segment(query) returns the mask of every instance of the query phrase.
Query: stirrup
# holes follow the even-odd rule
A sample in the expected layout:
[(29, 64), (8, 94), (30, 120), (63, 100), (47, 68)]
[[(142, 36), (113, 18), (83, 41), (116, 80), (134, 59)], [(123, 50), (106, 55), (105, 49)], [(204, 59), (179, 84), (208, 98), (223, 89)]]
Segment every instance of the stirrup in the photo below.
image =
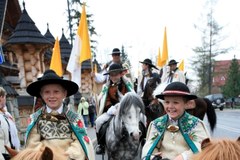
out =
[(102, 145), (98, 144), (96, 148), (96, 154), (105, 154), (105, 147)]

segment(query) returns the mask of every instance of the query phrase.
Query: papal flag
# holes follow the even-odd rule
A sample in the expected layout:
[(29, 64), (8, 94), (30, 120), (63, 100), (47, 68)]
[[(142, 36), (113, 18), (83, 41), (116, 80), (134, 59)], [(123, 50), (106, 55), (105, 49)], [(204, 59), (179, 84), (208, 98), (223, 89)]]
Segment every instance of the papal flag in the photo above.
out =
[(162, 62), (162, 66), (166, 65), (168, 58), (168, 52), (167, 37), (167, 33), (166, 26), (164, 32), (163, 47), (162, 56), (161, 60)]
[(184, 58), (179, 64), (178, 68), (180, 69), (178, 70), (184, 71)]
[(74, 41), (73, 46), (70, 57), (68, 62), (67, 69), (71, 74), (71, 80), (78, 84), (79, 88), (81, 85), (81, 68), (82, 62), (86, 60), (91, 59), (91, 53), (89, 35), (88, 30), (88, 26), (86, 17), (85, 4), (83, 4), (81, 16), (80, 21), (76, 35), (76, 37)]
[(52, 56), (51, 58), (50, 69), (54, 70), (58, 76), (62, 77), (63, 73), (62, 65), (61, 56), (60, 47), (58, 38), (57, 36), (54, 46)]

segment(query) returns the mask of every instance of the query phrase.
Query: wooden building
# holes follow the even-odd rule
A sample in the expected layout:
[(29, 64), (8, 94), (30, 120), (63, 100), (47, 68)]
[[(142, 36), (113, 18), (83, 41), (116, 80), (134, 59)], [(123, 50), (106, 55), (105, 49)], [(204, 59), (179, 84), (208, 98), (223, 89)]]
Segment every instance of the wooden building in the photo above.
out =
[[(33, 112), (34, 108), (35, 98), (29, 95), (26, 91), (26, 87), (31, 83), (37, 80), (37, 79), (45, 70), (49, 68), (52, 54), (52, 50), (55, 42), (55, 38), (51, 33), (48, 26), (46, 33), (42, 35), (28, 13), (23, 1), (23, 9), (21, 10), (18, 0), (0, 0), (0, 27), (1, 29), (0, 44), (3, 50), (5, 61), (4, 63), (0, 64), (0, 85), (4, 87), (7, 91), (8, 108), (10, 112), (14, 117), (16, 121), (20, 135), (20, 138), (23, 142), (26, 128), (29, 122), (29, 115)], [(73, 106), (77, 106), (82, 95), (86, 97), (91, 97), (93, 88), (91, 76), (90, 77), (91, 69), (90, 60), (89, 60), (82, 63), (82, 85), (77, 94), (71, 97)], [(60, 39), (60, 47), (64, 78), (70, 79), (70, 75), (66, 70), (72, 47), (63, 33)], [(93, 61), (98, 64), (98, 69), (100, 69), (97, 61)]]

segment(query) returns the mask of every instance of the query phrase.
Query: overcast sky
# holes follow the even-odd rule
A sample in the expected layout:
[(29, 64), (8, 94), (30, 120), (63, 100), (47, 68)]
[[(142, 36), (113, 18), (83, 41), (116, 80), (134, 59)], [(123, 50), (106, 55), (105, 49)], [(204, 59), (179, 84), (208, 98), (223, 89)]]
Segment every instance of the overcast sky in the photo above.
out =
[[(88, 0), (86, 11), (94, 15), (94, 25), (99, 36), (97, 38), (98, 43), (97, 54), (97, 60), (103, 63), (111, 59), (110, 54), (113, 48), (124, 45), (130, 59), (134, 68), (140, 67), (139, 62), (144, 60), (146, 58), (150, 58), (154, 61), (157, 55), (159, 46), (162, 51), (164, 28), (165, 26), (167, 29), (168, 47), (169, 59), (175, 58), (178, 61), (185, 60), (186, 64), (185, 69), (189, 70), (189, 59), (193, 56), (192, 48), (195, 48), (199, 44), (201, 37), (198, 30), (194, 29), (193, 25), (198, 23), (200, 20), (204, 2), (201, 0), (150, 0), (146, 1), (140, 0)], [(25, 2), (26, 10), (42, 34), (45, 34), (47, 27), (47, 23), (49, 23), (50, 30), (54, 37), (57, 37), (61, 38), (63, 27), (66, 38), (69, 34), (67, 20), (67, 0), (24, 0)], [(236, 47), (228, 55), (220, 56), (216, 59), (221, 60), (232, 59), (234, 54), (239, 58), (240, 45), (240, 23), (239, 18), (240, 12), (238, 2), (237, 0), (218, 0), (215, 10), (214, 16), (219, 25), (224, 27), (223, 35), (228, 37), (222, 46)], [(23, 0), (20, 0), (21, 6)]]

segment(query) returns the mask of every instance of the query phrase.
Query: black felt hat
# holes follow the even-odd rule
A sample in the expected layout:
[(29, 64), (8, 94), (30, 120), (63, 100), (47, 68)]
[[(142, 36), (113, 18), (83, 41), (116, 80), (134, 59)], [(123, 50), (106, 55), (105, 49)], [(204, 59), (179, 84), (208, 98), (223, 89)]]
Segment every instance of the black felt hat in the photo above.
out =
[(115, 63), (111, 65), (110, 66), (108, 72), (103, 75), (107, 75), (114, 72), (120, 72), (128, 70), (127, 69), (122, 67), (122, 65), (120, 64)]
[(118, 48), (114, 48), (112, 51), (111, 55), (120, 54), (121, 54), (120, 50)]
[(178, 64), (176, 63), (179, 63), (174, 60), (170, 60), (168, 64), (168, 66)]
[(164, 100), (164, 96), (181, 96), (185, 97), (189, 100), (195, 99), (198, 97), (195, 95), (190, 94), (190, 91), (188, 87), (184, 83), (180, 82), (173, 82), (168, 85), (167, 86), (161, 94), (156, 95), (156, 97)]
[(69, 80), (65, 80), (61, 77), (60, 77), (52, 70), (46, 70), (43, 75), (42, 77), (38, 78), (38, 80), (32, 83), (27, 87), (26, 91), (32, 96), (41, 97), (40, 94), (41, 89), (44, 85), (51, 84), (59, 84), (64, 88), (67, 90), (67, 97), (72, 95), (76, 93), (78, 90), (78, 85), (76, 83)]
[(145, 59), (142, 63), (140, 60), (140, 63), (146, 64), (150, 66), (151, 67), (156, 68), (154, 69), (159, 69), (154, 65), (153, 65), (151, 60), (149, 59)]

